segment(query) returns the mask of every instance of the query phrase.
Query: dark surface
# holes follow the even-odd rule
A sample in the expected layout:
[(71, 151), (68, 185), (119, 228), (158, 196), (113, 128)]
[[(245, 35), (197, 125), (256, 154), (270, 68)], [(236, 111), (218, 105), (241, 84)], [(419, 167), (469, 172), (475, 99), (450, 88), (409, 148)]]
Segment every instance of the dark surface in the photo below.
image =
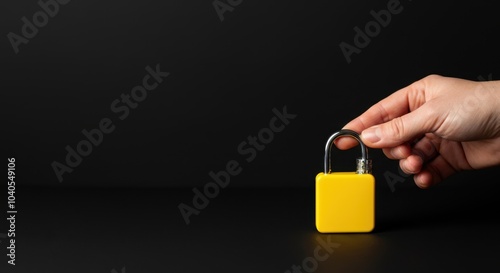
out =
[[(408, 181), (406, 187), (398, 187), (394, 193), (384, 186), (378, 187), (376, 199), (376, 230), (369, 234), (319, 234), (314, 228), (314, 188), (225, 188), (199, 215), (191, 217), (191, 223), (186, 226), (176, 206), (181, 202), (189, 202), (193, 195), (190, 188), (166, 189), (82, 189), (42, 188), (18, 189), (20, 211), (18, 223), (18, 265), (15, 272), (101, 272), (106, 273), (126, 267), (126, 273), (141, 272), (284, 272), (294, 265), (301, 265), (304, 259), (313, 256), (318, 237), (340, 244), (326, 261), (320, 262), (316, 272), (497, 272), (500, 268), (499, 251), (500, 235), (498, 195), (500, 187), (485, 180), (473, 182), (474, 178), (482, 178), (480, 173), (468, 175), (464, 184), (449, 185), (445, 183), (428, 190), (419, 189)], [(465, 187), (470, 183), (475, 183), (475, 187)]]

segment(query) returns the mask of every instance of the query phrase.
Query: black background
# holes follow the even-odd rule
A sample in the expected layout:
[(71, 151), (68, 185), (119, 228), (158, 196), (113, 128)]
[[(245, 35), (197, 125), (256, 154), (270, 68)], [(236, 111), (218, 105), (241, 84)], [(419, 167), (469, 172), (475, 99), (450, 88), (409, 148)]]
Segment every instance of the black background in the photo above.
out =
[[(2, 91), (2, 135), (5, 157), (16, 157), (18, 194), (27, 198), (22, 201), (27, 215), (36, 215), (44, 208), (48, 210), (68, 206), (68, 211), (57, 209), (52, 217), (77, 219), (86, 206), (85, 200), (101, 197), (111, 203), (115, 194), (121, 193), (123, 219), (128, 219), (127, 205), (148, 202), (155, 204), (152, 208), (174, 220), (185, 236), (193, 239), (207, 235), (186, 228), (176, 207), (178, 203), (191, 200), (191, 187), (201, 187), (210, 181), (209, 172), (223, 170), (230, 159), (241, 163), (242, 173), (230, 179), (236, 196), (253, 196), (237, 189), (257, 188), (261, 192), (272, 192), (283, 198), (294, 188), (308, 192), (302, 203), (312, 207), (311, 191), (314, 187), (314, 176), (323, 169), (324, 144), (330, 135), (382, 98), (420, 78), (432, 73), (475, 80), (479, 77), (498, 79), (500, 54), (498, 6), (494, 1), (401, 1), (402, 13), (392, 16), (391, 21), (348, 65), (338, 45), (342, 42), (353, 44), (355, 26), (362, 28), (372, 19), (369, 11), (386, 9), (388, 1), (243, 1), (220, 20), (211, 1), (73, 1), (61, 6), (59, 12), (26, 44), (21, 44), (16, 55), (7, 37), (9, 31), (21, 35), (22, 17), (31, 18), (40, 8), (36, 1), (1, 1), (0, 29), (5, 38), (0, 42)], [(459, 205), (453, 210), (453, 203), (462, 200), (495, 200), (493, 193), (484, 198), (483, 193), (496, 189), (496, 169), (457, 174), (429, 191), (418, 190), (409, 177), (394, 186), (398, 189), (392, 193), (384, 173), (398, 173), (397, 162), (387, 160), (379, 150), (371, 150), (378, 193), (387, 195), (385, 207), (394, 208), (388, 200), (398, 200), (398, 215), (422, 215), (442, 205), (443, 197), (448, 211), (463, 211)], [(70, 173), (65, 173), (63, 182), (59, 182), (51, 166), (54, 161), (64, 163), (66, 145), (75, 147), (84, 137), (80, 131), (96, 128), (103, 117), (112, 119), (116, 128)], [(147, 66), (156, 67), (171, 74), (124, 120), (120, 120), (110, 109), (111, 102), (141, 83)], [(281, 110), (285, 105), (289, 113), (298, 115), (250, 163), (236, 150), (240, 143), (267, 126), (275, 108)], [(85, 272), (107, 272), (128, 262), (127, 272), (164, 272), (153, 262), (133, 270), (131, 258), (125, 255), (93, 264), (86, 263)], [(336, 170), (353, 170), (358, 149), (334, 152)], [(68, 260), (66, 268), (56, 261), (39, 263), (38, 272), (79, 272), (74, 267), (84, 262)], [(290, 208), (305, 209), (299, 230), (314, 234), (310, 210), (294, 203)], [(57, 232), (52, 229), (38, 247), (56, 249)], [(39, 235), (27, 231), (18, 235), (27, 248), (33, 247)], [(257, 204), (262, 209), (284, 201), (270, 197)], [(162, 225), (159, 221), (138, 226), (130, 233), (143, 233), (154, 225)], [(134, 246), (121, 246), (119, 251), (134, 248), (136, 260), (149, 257)], [(282, 259), (286, 266), (273, 269), (282, 272), (301, 259)], [(206, 213), (205, 225), (212, 227), (218, 208), (211, 208), (213, 219)], [(26, 216), (19, 229), (26, 229), (37, 221)], [(25, 253), (22, 265), (27, 266), (38, 253)], [(220, 210), (235, 204), (222, 198), (217, 202)], [(166, 204), (153, 201), (169, 196), (178, 201)], [(251, 221), (266, 225), (267, 221), (249, 213)], [(396, 220), (387, 220), (385, 231), (390, 232)], [(68, 233), (67, 247), (78, 244), (70, 240), (77, 234)], [(204, 268), (209, 271), (222, 269), (208, 264)], [(387, 245), (385, 251), (396, 251), (396, 246)], [(189, 245), (190, 241), (179, 240), (176, 245)], [(457, 221), (457, 217), (445, 218), (445, 223)], [(113, 240), (103, 237), (96, 245)], [(406, 202), (405, 195), (412, 196), (414, 202)], [(111, 223), (104, 221), (100, 228), (109, 227)], [(144, 243), (142, 247), (154, 249), (152, 244)], [(308, 256), (298, 249), (297, 257)], [(223, 195), (231, 200), (230, 189)], [(299, 244), (287, 247), (300, 249), (303, 245)], [(82, 245), (78, 251), (85, 251), (89, 247)], [(386, 220), (397, 214), (387, 213)], [(254, 239), (264, 233), (254, 232)], [(480, 224), (476, 232), (486, 229)], [(234, 271), (247, 269), (227, 267)], [(288, 257), (285, 251), (279, 257)]]

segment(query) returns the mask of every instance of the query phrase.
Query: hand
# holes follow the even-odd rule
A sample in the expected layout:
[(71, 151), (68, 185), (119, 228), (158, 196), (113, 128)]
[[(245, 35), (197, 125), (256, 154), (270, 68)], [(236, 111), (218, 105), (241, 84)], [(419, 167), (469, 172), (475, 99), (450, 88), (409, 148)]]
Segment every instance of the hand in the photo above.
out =
[[(500, 81), (479, 82), (435, 75), (430, 75), (399, 90), (371, 107), (344, 127), (361, 133), (361, 139), (370, 148), (382, 148), (387, 158), (399, 160), (400, 167), (405, 173), (414, 174), (415, 184), (421, 188), (427, 188), (462, 170), (480, 169), (500, 164)], [(349, 138), (339, 138), (336, 142), (337, 147), (344, 150), (355, 146), (357, 142)]]

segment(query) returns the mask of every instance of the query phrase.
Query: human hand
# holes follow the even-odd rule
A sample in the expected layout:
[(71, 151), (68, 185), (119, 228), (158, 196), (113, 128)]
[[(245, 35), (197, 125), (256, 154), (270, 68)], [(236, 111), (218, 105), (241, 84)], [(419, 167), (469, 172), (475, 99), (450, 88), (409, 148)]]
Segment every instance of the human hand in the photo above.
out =
[[(350, 129), (361, 133), (361, 138), (368, 147), (382, 149), (387, 158), (399, 160), (400, 167), (405, 173), (414, 174), (414, 182), (421, 188), (427, 188), (462, 170), (480, 169), (500, 164), (500, 81), (479, 82), (436, 75), (430, 75), (399, 90), (372, 106), (365, 112), (344, 126), (345, 129)], [(350, 138), (339, 138), (335, 143), (338, 148), (345, 150), (354, 146), (358, 143)]]

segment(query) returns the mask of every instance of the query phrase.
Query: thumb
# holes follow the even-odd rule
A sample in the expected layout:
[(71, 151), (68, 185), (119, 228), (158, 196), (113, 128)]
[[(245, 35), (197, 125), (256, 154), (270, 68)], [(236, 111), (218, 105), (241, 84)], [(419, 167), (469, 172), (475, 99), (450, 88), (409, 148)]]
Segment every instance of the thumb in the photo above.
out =
[(421, 136), (428, 132), (432, 132), (435, 122), (435, 117), (430, 116), (429, 111), (422, 111), (422, 108), (419, 109), (399, 117), (397, 117), (387, 122), (363, 130), (361, 134), (361, 138), (366, 145), (373, 148), (382, 148), (395, 147)]

